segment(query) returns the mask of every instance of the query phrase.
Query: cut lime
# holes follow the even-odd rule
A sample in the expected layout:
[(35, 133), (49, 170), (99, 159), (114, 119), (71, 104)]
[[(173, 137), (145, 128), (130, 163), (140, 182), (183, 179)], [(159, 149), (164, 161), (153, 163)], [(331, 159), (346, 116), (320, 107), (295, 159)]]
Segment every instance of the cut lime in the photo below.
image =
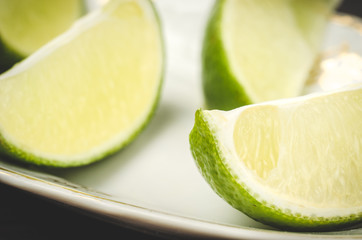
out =
[(7, 69), (16, 62), (32, 53), (40, 47), (70, 27), (73, 22), (83, 13), (84, 9), (82, 0), (22, 0), (2, 0), (0, 3), (0, 72)]
[(203, 69), (203, 86), (206, 104), (208, 108), (215, 109), (229, 110), (247, 104), (288, 97), (294, 97), (300, 94), (318, 53), (324, 34), (329, 15), (335, 7), (338, 1), (334, 0), (275, 0), (271, 1), (257, 0), (222, 0), (216, 2), (207, 29), (204, 40), (202, 57)]
[(155, 109), (159, 98), (163, 72), (163, 45), (158, 18), (151, 2), (147, 0), (113, 0), (102, 8), (77, 21), (73, 27), (0, 76), (0, 149), (12, 157), (37, 164), (62, 167), (83, 165), (103, 158), (119, 149), (132, 140), (149, 121)]
[(209, 110), (197, 110), (195, 124), (190, 136), (192, 154), (201, 173), (215, 191), (232, 206), (259, 221), (279, 228), (303, 231), (337, 229), (362, 222), (362, 84), (342, 91), (328, 92), (246, 106), (229, 111)]

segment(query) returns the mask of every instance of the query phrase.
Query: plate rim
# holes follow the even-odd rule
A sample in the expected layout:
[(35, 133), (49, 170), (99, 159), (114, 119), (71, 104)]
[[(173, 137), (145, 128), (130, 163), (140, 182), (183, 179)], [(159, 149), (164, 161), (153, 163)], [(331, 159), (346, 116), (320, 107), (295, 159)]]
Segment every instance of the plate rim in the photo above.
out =
[(66, 186), (39, 178), (25, 173), (21, 173), (0, 165), (0, 182), (36, 195), (61, 203), (66, 206), (75, 208), (86, 212), (83, 213), (92, 213), (91, 216), (110, 222), (114, 224), (138, 231), (142, 230), (147, 233), (167, 236), (200, 237), (206, 238), (243, 239), (281, 239), (311, 239), (315, 238), (322, 239), (362, 239), (362, 234), (353, 235), (339, 234), (335, 232), (337, 234), (326, 234), (323, 232), (294, 232), (278, 230), (272, 230), (224, 224), (165, 212), (127, 203), (93, 193)]

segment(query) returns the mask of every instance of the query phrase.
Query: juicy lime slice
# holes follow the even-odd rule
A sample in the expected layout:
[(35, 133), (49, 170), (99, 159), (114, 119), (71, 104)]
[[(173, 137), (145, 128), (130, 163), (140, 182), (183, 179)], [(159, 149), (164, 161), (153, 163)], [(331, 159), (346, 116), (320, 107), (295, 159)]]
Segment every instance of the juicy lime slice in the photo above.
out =
[(81, 19), (71, 28), (5, 73), (0, 78), (0, 149), (15, 158), (37, 164), (65, 167), (83, 165), (100, 159), (116, 151), (132, 140), (149, 121), (154, 111), (159, 98), (163, 72), (163, 45), (158, 18), (150, 1), (146, 0), (113, 0), (102, 8)]
[(362, 222), (362, 94), (362, 85), (343, 90), (307, 95), (302, 97), (279, 100), (246, 106), (229, 111), (211, 110), (197, 110), (194, 128), (190, 135), (191, 150), (199, 169), (214, 190), (232, 206), (259, 221), (279, 228), (303, 231), (336, 229)]
[(301, 94), (304, 84), (315, 61), (321, 44), (328, 19), (336, 4), (337, 0), (277, 0), (269, 1), (259, 0), (225, 0), (216, 2), (207, 29), (204, 40), (202, 57), (203, 69), (203, 87), (207, 108), (227, 110), (247, 104), (288, 97), (294, 97)]
[(2, 0), (0, 3), (0, 71), (4, 70), (8, 68), (17, 61), (27, 56), (61, 33), (68, 29), (71, 25), (84, 11), (84, 6), (82, 0), (22, 0)]

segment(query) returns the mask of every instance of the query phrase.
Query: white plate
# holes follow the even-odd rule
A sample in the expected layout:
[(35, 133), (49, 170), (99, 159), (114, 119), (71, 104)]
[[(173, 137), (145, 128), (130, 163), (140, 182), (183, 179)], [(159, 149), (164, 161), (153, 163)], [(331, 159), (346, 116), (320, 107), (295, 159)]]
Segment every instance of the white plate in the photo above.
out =
[[(362, 228), (336, 232), (314, 233), (302, 233), (282, 232), (254, 221), (231, 207), (214, 193), (198, 172), (189, 149), (188, 135), (193, 126), (195, 110), (203, 105), (203, 98), (201, 88), (200, 57), (201, 41), (212, 1), (207, 0), (191, 1), (156, 0), (156, 6), (160, 13), (163, 24), (168, 62), (161, 102), (151, 123), (139, 137), (129, 146), (112, 157), (85, 167), (70, 169), (45, 169), (20, 165), (4, 159), (0, 160), (0, 182), (49, 198), (118, 224), (140, 230), (176, 237), (191, 237), (255, 239), (310, 239), (314, 238), (333, 239), (362, 238)], [(325, 45), (327, 49), (345, 43), (349, 45), (352, 51), (362, 54), (362, 27), (358, 20), (347, 16), (334, 17), (329, 26)]]

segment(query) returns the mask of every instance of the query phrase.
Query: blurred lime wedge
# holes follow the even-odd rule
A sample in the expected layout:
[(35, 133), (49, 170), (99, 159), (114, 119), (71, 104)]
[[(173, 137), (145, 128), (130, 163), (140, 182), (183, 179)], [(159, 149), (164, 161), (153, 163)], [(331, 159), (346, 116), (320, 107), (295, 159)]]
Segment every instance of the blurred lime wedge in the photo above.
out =
[(212, 12), (204, 39), (202, 56), (203, 70), (203, 86), (206, 104), (209, 109), (216, 109), (229, 110), (243, 105), (281, 98), (294, 97), (300, 94), (316, 59), (324, 34), (327, 22), (338, 1), (334, 0), (275, 0), (271, 1), (257, 0), (224, 0), (217, 1)]

